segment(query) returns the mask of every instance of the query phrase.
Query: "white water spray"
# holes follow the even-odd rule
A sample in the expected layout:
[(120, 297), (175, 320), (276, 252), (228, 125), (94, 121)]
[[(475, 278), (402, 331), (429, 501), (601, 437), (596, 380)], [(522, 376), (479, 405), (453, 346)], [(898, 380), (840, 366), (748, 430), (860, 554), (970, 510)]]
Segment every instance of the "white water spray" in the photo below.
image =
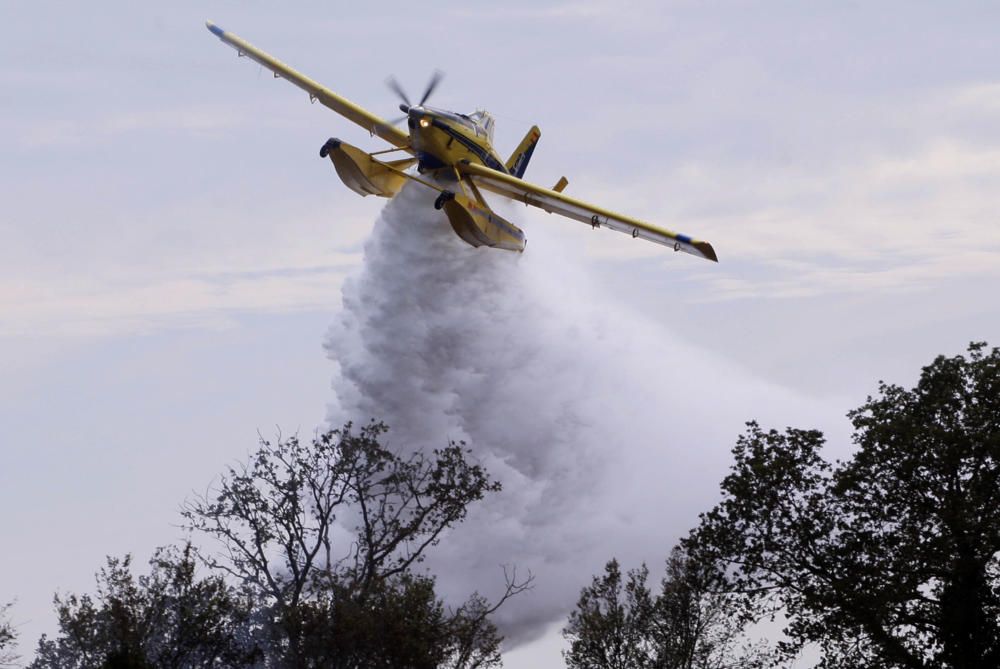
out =
[(652, 320), (620, 308), (588, 278), (581, 264), (562, 257), (559, 238), (582, 231), (559, 219), (525, 225), (530, 242), (524, 255), (468, 246), (452, 232), (444, 215), (431, 207), (435, 193), (411, 183), (385, 207), (366, 245), (361, 271), (344, 284), (342, 312), (329, 332), (326, 349), (338, 366), (329, 418), (332, 425), (375, 418), (388, 423), (390, 446), (428, 449), (444, 446), (448, 439), (465, 441), (505, 490), (482, 503), (431, 553), (429, 563), (446, 598), (462, 599), (475, 590), (494, 596), (503, 583), (501, 563), (535, 574), (535, 589), (512, 600), (500, 611), (499, 621), (511, 645), (531, 639), (569, 611), (580, 591), (613, 555), (630, 567), (645, 559), (655, 569), (679, 536), (697, 522), (697, 513), (710, 507), (730, 458), (729, 449), (746, 418), (757, 417), (770, 406), (796, 404), (784, 391), (746, 378), (741, 372), (677, 341)]

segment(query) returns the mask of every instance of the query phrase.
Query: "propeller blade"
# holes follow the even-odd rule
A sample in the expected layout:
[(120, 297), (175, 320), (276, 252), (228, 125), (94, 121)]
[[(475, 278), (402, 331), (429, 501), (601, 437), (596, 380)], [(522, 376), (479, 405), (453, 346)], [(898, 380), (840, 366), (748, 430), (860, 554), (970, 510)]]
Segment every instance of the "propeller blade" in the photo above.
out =
[(423, 106), (440, 82), (443, 77), (443, 73), (439, 70), (435, 70), (420, 101), (419, 106)]
[(412, 106), (407, 95), (398, 82), (394, 77), (390, 76), (386, 81), (387, 86), (398, 95), (407, 106), (407, 107)]

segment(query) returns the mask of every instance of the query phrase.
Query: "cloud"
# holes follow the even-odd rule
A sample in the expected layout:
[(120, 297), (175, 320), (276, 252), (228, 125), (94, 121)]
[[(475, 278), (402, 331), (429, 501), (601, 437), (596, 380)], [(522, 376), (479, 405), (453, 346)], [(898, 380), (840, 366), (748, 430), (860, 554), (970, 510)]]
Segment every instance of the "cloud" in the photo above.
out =
[(577, 2), (557, 3), (548, 5), (530, 4), (519, 6), (506, 5), (502, 7), (479, 7), (471, 8), (466, 4), (455, 10), (456, 15), (468, 19), (509, 20), (520, 21), (526, 20), (557, 21), (575, 20), (588, 21), (618, 17), (623, 14), (622, 3), (597, 0), (591, 0), (586, 2)]
[(17, 144), (23, 149), (43, 149), (52, 147), (83, 146), (98, 144), (129, 134), (147, 132), (176, 132), (194, 134), (219, 133), (248, 125), (252, 122), (257, 125), (261, 124), (259, 120), (236, 108), (215, 106), (187, 106), (165, 109), (124, 111), (84, 118), (76, 116), (58, 118), (9, 118), (3, 122), (4, 133), (16, 137)]
[[(636, 180), (609, 185), (592, 178), (573, 185), (581, 198), (623, 210), (652, 222), (712, 242), (721, 257), (719, 266), (689, 268), (698, 277), (710, 277), (697, 297), (710, 300), (765, 296), (798, 296), (874, 290), (903, 291), (945, 278), (1000, 277), (1000, 227), (995, 224), (995, 192), (1000, 186), (1000, 146), (946, 139), (932, 139), (906, 152), (876, 151), (832, 164), (760, 165), (748, 162), (683, 161)], [(653, 258), (663, 250), (623, 243), (609, 235), (587, 236), (587, 254), (608, 263)], [(530, 215), (531, 225), (550, 225), (538, 215)], [(675, 260), (664, 255), (663, 264)]]
[(61, 280), (0, 280), (0, 308), (5, 314), (0, 331), (0, 336), (101, 336), (147, 332), (165, 328), (189, 327), (208, 328), (224, 327), (231, 315), (244, 312), (265, 313), (333, 309), (337, 303), (336, 291), (349, 268), (357, 264), (357, 257), (350, 254), (331, 256), (323, 266), (286, 268), (234, 274), (230, 273), (186, 275), (154, 278), (146, 277), (78, 280), (65, 277)]
[(342, 191), (336, 212), (291, 198), (270, 198), (263, 206), (254, 198), (239, 199), (246, 186), (238, 183), (232, 190), (215, 193), (213, 184), (204, 197), (179, 198), (168, 194), (168, 204), (123, 204), (85, 193), (55, 197), (38, 204), (22, 190), (3, 231), (7, 244), (0, 251), (0, 306), (5, 312), (0, 334), (88, 336), (124, 334), (174, 328), (215, 328), (225, 326), (236, 313), (289, 313), (336, 307), (341, 278), (360, 261), (360, 243), (371, 226), (356, 214), (372, 208), (372, 203)]
[(996, 114), (1000, 109), (1000, 82), (980, 82), (955, 88), (949, 91), (950, 95), (946, 94), (957, 108), (965, 112), (971, 112), (977, 114)]

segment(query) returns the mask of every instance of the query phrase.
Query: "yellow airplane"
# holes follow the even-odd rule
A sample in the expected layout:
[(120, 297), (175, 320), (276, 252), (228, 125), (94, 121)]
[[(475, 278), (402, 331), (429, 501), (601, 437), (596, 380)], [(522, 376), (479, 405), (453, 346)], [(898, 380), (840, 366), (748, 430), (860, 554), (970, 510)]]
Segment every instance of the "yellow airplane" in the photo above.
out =
[[(208, 21), (206, 27), (224, 43), (236, 49), (240, 57), (247, 57), (272, 71), (275, 78), (284, 78), (309, 94), (310, 101), (322, 104), (390, 143), (396, 148), (370, 153), (332, 137), (321, 148), (320, 157), (329, 157), (344, 184), (363, 196), (371, 194), (391, 199), (411, 179), (439, 192), (434, 207), (443, 209), (458, 236), (471, 245), (523, 251), (526, 241), (523, 231), (491, 210), (481, 193), (481, 189), (588, 224), (594, 228), (605, 227), (716, 262), (718, 258), (711, 244), (563, 195), (568, 181), (563, 176), (552, 189), (541, 187), (522, 179), (540, 135), (537, 125), (531, 128), (508, 161), (501, 160), (492, 145), (494, 119), (484, 110), (466, 116), (424, 105), (441, 78), (436, 73), (418, 104), (412, 105), (400, 86), (392, 79), (389, 84), (404, 101), (400, 106), (410, 132), (406, 132), (335, 93), (238, 37)], [(398, 151), (409, 153), (409, 157), (386, 161), (375, 157)], [(415, 164), (419, 174), (434, 177), (434, 182), (406, 171)]]

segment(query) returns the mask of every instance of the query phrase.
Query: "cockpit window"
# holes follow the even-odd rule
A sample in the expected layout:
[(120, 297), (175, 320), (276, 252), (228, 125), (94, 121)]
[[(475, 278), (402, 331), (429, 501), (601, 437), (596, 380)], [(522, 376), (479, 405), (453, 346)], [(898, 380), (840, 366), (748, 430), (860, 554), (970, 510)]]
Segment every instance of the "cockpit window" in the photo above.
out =
[(494, 125), (494, 119), (486, 110), (478, 110), (469, 116), (486, 134), (492, 142)]
[(470, 129), (475, 131), (477, 135), (486, 135), (492, 142), (494, 120), (492, 116), (484, 110), (480, 110), (468, 115), (425, 106), (426, 109), (451, 120), (457, 122)]

